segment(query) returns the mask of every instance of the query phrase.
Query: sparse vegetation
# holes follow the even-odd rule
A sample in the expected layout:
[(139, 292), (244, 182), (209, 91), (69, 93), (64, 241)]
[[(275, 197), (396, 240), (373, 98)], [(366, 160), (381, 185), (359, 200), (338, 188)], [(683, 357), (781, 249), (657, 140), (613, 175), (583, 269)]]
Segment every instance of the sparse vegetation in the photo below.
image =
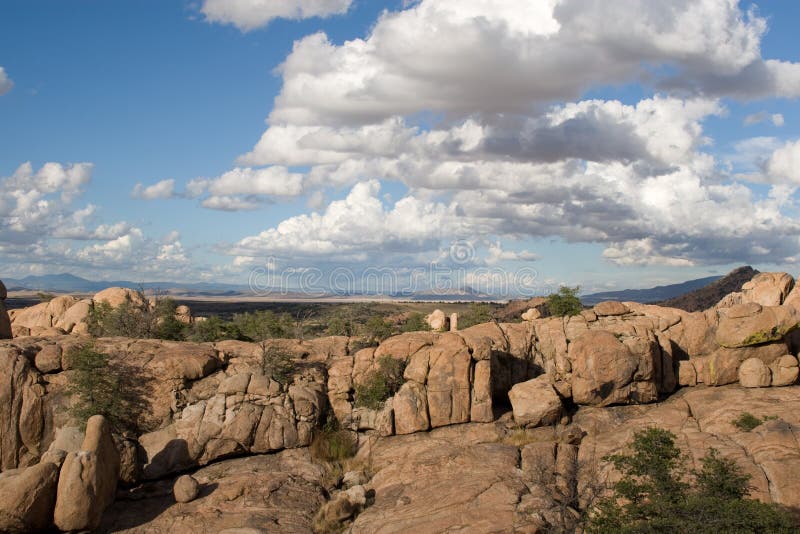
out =
[(777, 418), (774, 416), (767, 416), (760, 418), (748, 412), (743, 412), (731, 423), (742, 431), (747, 432), (751, 431), (765, 422)]
[(614, 455), (607, 458), (623, 476), (613, 487), (613, 495), (599, 502), (587, 522), (587, 532), (597, 534), (676, 532), (763, 532), (777, 533), (793, 531), (791, 517), (780, 507), (749, 499), (748, 475), (744, 474), (734, 461), (722, 457), (712, 448), (702, 460), (702, 468), (698, 471), (687, 472), (684, 459), (675, 444), (675, 434), (658, 428), (649, 428), (636, 433), (631, 445), (632, 453)]
[(391, 324), (386, 321), (383, 317), (377, 316), (372, 316), (367, 322), (364, 329), (366, 337), (372, 342), (379, 342), (389, 337), (393, 334), (393, 328)]
[(424, 313), (418, 312), (412, 312), (403, 323), (400, 331), (405, 332), (430, 331), (430, 327), (426, 321)]
[(550, 294), (547, 298), (547, 305), (550, 315), (555, 317), (572, 316), (579, 314), (582, 310), (582, 305), (578, 296), (580, 290), (580, 286), (573, 287), (561, 286), (557, 293)]
[(386, 400), (393, 396), (400, 388), (404, 382), (403, 377), (406, 361), (384, 356), (378, 360), (378, 368), (368, 373), (363, 382), (355, 387), (355, 406), (377, 410), (381, 408)]
[(356, 442), (352, 432), (340, 427), (337, 420), (331, 414), (323, 427), (316, 432), (310, 448), (310, 452), (314, 460), (319, 462), (338, 463), (340, 464), (347, 459), (353, 457), (356, 451)]
[(129, 294), (124, 302), (114, 308), (107, 302), (96, 302), (90, 310), (88, 320), (89, 331), (92, 336), (99, 337), (120, 336), (134, 338), (155, 338), (177, 340), (184, 339), (184, 325), (175, 318), (175, 311), (177, 306), (173, 299), (156, 294), (152, 300), (148, 299), (143, 290), (139, 289), (132, 298)]
[(37, 292), (37, 297), (40, 301), (41, 302), (49, 302), (54, 299), (56, 295), (46, 292)]

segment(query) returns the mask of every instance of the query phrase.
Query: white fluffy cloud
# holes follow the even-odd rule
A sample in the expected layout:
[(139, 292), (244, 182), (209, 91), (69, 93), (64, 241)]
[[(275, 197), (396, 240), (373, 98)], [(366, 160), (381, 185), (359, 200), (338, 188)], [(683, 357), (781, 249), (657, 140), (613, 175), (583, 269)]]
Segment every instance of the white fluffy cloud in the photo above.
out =
[[(787, 261), (796, 255), (800, 222), (787, 214), (796, 181), (795, 145), (780, 148), (774, 138), (753, 139), (736, 145), (736, 154), (718, 159), (709, 153), (714, 141), (704, 134), (703, 123), (710, 116), (725, 117), (725, 99), (793, 98), (800, 96), (800, 64), (762, 57), (760, 44), (768, 22), (755, 11), (743, 12), (736, 0), (615, 1), (577, 0), (419, 0), (396, 12), (384, 12), (366, 37), (335, 44), (322, 32), (300, 39), (278, 70), (284, 81), (259, 142), (237, 160), (240, 167), (216, 179), (190, 181), (186, 192), (211, 209), (250, 210), (275, 197), (308, 195), (310, 209), (320, 210), (331, 188), (351, 188), (347, 198), (330, 203), (324, 211), (294, 216), (260, 233), (240, 240), (229, 251), (244, 265), (259, 257), (359, 259), (383, 262), (411, 253), (436, 258), (453, 238), (484, 236), (485, 265), (536, 259), (535, 251), (505, 251), (502, 240), (557, 236), (565, 241), (603, 243), (607, 260), (620, 264), (684, 265), (706, 263)], [(589, 89), (638, 83), (646, 96), (636, 103), (581, 98)], [(379, 197), (379, 180), (401, 182), (409, 191), (393, 204)], [(769, 121), (782, 126), (783, 116), (762, 112), (744, 119), (747, 124)], [(771, 185), (769, 194), (755, 193), (751, 181)]]
[(800, 186), (800, 140), (793, 142), (788, 142), (782, 147), (776, 150), (771, 156), (766, 166), (767, 174), (773, 179), (774, 183), (788, 183), (795, 186)]
[(358, 124), (378, 122), (391, 116), (430, 111), (460, 114), (526, 112), (538, 105), (574, 99), (592, 86), (647, 80), (659, 87), (695, 91), (708, 95), (800, 97), (800, 64), (762, 59), (759, 42), (767, 22), (753, 13), (743, 14), (732, 0), (679, 0), (674, 2), (569, 0), (538, 2), (470, 0), (423, 0), (407, 10), (384, 14), (366, 39), (355, 39), (336, 46), (321, 32), (298, 41), (280, 69), (285, 82), (270, 117), (271, 125)]
[(145, 187), (141, 183), (137, 183), (132, 192), (133, 197), (145, 200), (166, 199), (173, 198), (175, 195), (175, 179), (168, 179), (160, 181), (155, 184)]
[(206, 17), (208, 21), (234, 25), (243, 31), (248, 31), (265, 26), (275, 18), (294, 19), (302, 19), (314, 17), (325, 17), (347, 12), (353, 0), (204, 0), (201, 10)]
[(13, 88), (14, 84), (12, 80), (8, 76), (4, 68), (0, 65), (0, 96), (1, 96), (7, 93)]
[(278, 225), (257, 235), (243, 239), (231, 247), (231, 254), (243, 257), (281, 256), (295, 259), (304, 258), (348, 257), (352, 260), (366, 261), (373, 255), (389, 253), (415, 253), (421, 250), (434, 251), (438, 249), (441, 239), (464, 228), (469, 222), (459, 217), (454, 206), (423, 201), (410, 196), (397, 201), (392, 208), (385, 208), (379, 196), (380, 185), (376, 180), (369, 180), (355, 185), (345, 199), (331, 202), (323, 213), (313, 213), (289, 218)]
[(36, 171), (30, 162), (20, 165), (11, 176), (0, 179), (0, 266), (16, 265), (15, 270), (22, 272), (47, 271), (46, 267), (54, 265), (83, 272), (107, 268), (135, 272), (166, 272), (188, 263), (188, 257), (183, 250), (177, 236), (168, 236), (162, 243), (147, 237), (141, 230), (124, 221), (104, 223), (98, 221), (97, 209), (93, 204), (76, 205), (84, 190), (91, 181), (93, 168), (91, 163), (64, 164), (48, 162)]

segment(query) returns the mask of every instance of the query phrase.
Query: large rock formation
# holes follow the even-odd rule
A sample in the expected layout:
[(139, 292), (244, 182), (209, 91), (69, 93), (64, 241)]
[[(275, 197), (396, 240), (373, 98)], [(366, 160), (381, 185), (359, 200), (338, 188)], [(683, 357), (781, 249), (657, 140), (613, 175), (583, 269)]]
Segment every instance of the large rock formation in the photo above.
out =
[[(84, 439), (69, 416), (72, 349), (90, 338), (74, 334), (25, 337), (0, 342), (0, 484), (10, 483), (8, 495), (31, 495), (40, 491), (13, 469), (35, 466), (42, 474), (63, 459), (53, 520), (60, 529), (94, 529), (110, 499), (111, 480), (135, 487), (119, 494), (130, 499), (110, 506), (101, 529), (129, 532), (263, 528), (285, 531), (309, 531), (315, 518), (347, 523), (353, 532), (406, 531), (433, 524), (437, 530), (488, 529), (490, 522), (501, 530), (552, 530), (581, 506), (574, 496), (615, 475), (601, 458), (620, 449), (637, 429), (656, 424), (674, 431), (695, 465), (710, 445), (738, 461), (753, 476), (758, 498), (796, 506), (795, 476), (800, 474), (800, 449), (791, 429), (800, 424), (797, 345), (792, 341), (800, 312), (800, 298), (784, 276), (771, 273), (713, 309), (695, 313), (633, 303), (605, 303), (572, 317), (533, 318), (521, 323), (487, 323), (455, 332), (418, 332), (394, 336), (373, 347), (363, 348), (347, 337), (275, 341), (281, 350), (295, 356), (295, 372), (282, 384), (263, 374), (261, 346), (246, 342), (188, 343), (118, 338), (93, 340), (95, 349), (109, 354), (112, 370), (125, 381), (119, 395), (130, 409), (131, 427), (114, 441), (93, 422)], [(359, 453), (342, 487), (336, 476), (309, 460), (307, 447), (329, 415), (358, 436)], [(377, 410), (354, 406), (355, 390), (381, 370), (385, 357), (404, 364), (403, 386)], [(77, 304), (64, 299), (50, 307), (37, 308), (44, 322), (57, 325)], [(175, 492), (186, 502), (174, 503), (172, 476), (189, 470), (200, 486)], [(751, 432), (742, 432), (730, 423), (746, 411), (768, 420)], [(22, 504), (7, 524), (27, 524)], [(13, 498), (27, 502), (47, 503), (46, 499)], [(69, 495), (82, 495), (88, 506), (74, 500)], [(128, 297), (110, 292), (109, 300)]]

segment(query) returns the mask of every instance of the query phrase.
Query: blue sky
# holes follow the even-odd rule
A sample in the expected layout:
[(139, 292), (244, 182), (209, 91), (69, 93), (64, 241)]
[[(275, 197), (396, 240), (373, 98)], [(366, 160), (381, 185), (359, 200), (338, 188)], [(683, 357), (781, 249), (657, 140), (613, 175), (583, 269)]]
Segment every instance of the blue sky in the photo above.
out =
[[(68, 271), (101, 279), (247, 281), (250, 273), (266, 264), (282, 270), (387, 267), (402, 273), (432, 265), (455, 267), (468, 285), (492, 284), (502, 273), (535, 272), (535, 289), (545, 291), (564, 283), (592, 289), (642, 287), (724, 272), (742, 264), (794, 273), (799, 256), (797, 190), (800, 181), (800, 51), (795, 44), (800, 5), (787, 0), (757, 3), (720, 0), (651, 2), (624, 0), (604, 9), (587, 0), (436, 0), (383, 2), (359, 0), (235, 0), (171, 1), (7, 0), (0, 4), (0, 237), (0, 277)], [(454, 251), (467, 247), (468, 260), (453, 259)]]

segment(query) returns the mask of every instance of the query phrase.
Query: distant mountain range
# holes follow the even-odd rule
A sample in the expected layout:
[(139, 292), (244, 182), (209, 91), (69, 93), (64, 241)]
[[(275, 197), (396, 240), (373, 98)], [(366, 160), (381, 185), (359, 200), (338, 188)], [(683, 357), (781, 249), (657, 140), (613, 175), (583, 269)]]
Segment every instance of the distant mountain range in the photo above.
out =
[(725, 276), (715, 276), (692, 280), (681, 283), (654, 287), (649, 289), (627, 290), (604, 292), (581, 296), (581, 300), (584, 305), (592, 306), (600, 302), (609, 300), (638, 302), (648, 304), (657, 304), (695, 311), (713, 306), (727, 293), (740, 290), (742, 285), (759, 272), (747, 266), (736, 269)]
[(9, 291), (27, 290), (78, 293), (95, 293), (111, 287), (123, 287), (133, 289), (142, 288), (146, 290), (176, 290), (201, 294), (225, 295), (226, 294), (235, 295), (249, 290), (248, 285), (241, 285), (203, 282), (195, 283), (153, 282), (142, 283), (127, 281), (92, 281), (67, 273), (37, 276), (31, 275), (21, 279), (2, 279)]
[[(740, 290), (742, 284), (749, 280), (758, 272), (748, 266), (738, 268), (724, 277), (714, 276), (646, 289), (632, 289), (596, 293), (581, 296), (583, 305), (592, 306), (600, 302), (609, 300), (653, 303), (686, 309), (692, 311), (712, 306), (727, 293)], [(133, 289), (160, 290), (173, 295), (219, 297), (253, 295), (248, 285), (203, 282), (191, 283), (161, 282), (149, 282), (141, 283), (122, 280), (110, 281), (92, 281), (67, 273), (51, 275), (30, 276), (20, 279), (6, 278), (2, 279), (9, 291), (42, 291), (92, 294), (111, 287), (123, 287)], [(491, 296), (468, 287), (444, 291), (424, 291), (393, 294), (391, 298), (424, 301), (479, 301), (492, 300)], [(352, 293), (352, 297), (378, 297), (367, 293)], [(283, 297), (303, 298), (302, 293), (293, 293)], [(335, 295), (319, 295), (320, 299)], [(276, 292), (274, 296), (278, 298), (281, 294)]]

